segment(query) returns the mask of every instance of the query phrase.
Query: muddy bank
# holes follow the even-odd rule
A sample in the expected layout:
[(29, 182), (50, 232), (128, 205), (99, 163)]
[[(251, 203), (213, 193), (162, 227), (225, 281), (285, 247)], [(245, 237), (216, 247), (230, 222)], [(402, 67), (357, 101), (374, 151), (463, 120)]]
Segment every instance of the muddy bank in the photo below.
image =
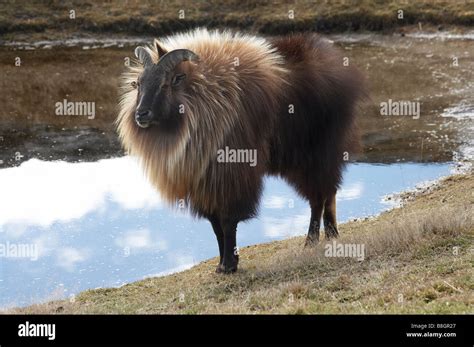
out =
[[(367, 77), (371, 97), (359, 112), (359, 123), (365, 151), (353, 161), (388, 163), (399, 162), (442, 162), (473, 157), (474, 92), (473, 61), (470, 57), (474, 54), (471, 36), (444, 32), (437, 35), (426, 33), (401, 35), (341, 34), (328, 36), (344, 53), (350, 63), (356, 65)], [(4, 107), (0, 117), (0, 159), (3, 167), (18, 165), (25, 160), (35, 157), (48, 160), (98, 160), (101, 151), (104, 157), (123, 155), (116, 137), (114, 122), (117, 113), (119, 77), (133, 57), (134, 45), (151, 42), (151, 38), (128, 37), (104, 39), (47, 40), (30, 43), (15, 42), (0, 48), (2, 78), (0, 82), (0, 102)], [(56, 104), (66, 102), (83, 102), (94, 103), (95, 117), (57, 115)], [(419, 115), (382, 115), (380, 105), (384, 103), (406, 101), (419, 105)], [(457, 64), (453, 66), (453, 56), (457, 57)], [(20, 58), (19, 67), (14, 64)]]
[(45, 160), (61, 160), (70, 162), (91, 161), (96, 161), (100, 159), (116, 157), (124, 154), (122, 150), (118, 139), (115, 133), (111, 131), (106, 132), (96, 128), (76, 126), (72, 128), (63, 128), (59, 129), (53, 126), (41, 125), (34, 125), (30, 127), (18, 129), (14, 128), (10, 129), (3, 129), (0, 136), (0, 146), (1, 150), (0, 161), (0, 167), (9, 167), (16, 166), (29, 159), (34, 158)]

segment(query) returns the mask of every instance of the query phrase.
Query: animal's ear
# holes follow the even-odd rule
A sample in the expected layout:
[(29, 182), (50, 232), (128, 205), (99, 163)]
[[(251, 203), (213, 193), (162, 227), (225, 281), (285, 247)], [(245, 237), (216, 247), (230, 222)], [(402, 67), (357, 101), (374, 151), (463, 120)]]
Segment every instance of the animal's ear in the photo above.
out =
[(155, 38), (154, 42), (156, 49), (158, 53), (158, 58), (160, 58), (168, 52), (168, 51), (161, 42), (156, 39)]

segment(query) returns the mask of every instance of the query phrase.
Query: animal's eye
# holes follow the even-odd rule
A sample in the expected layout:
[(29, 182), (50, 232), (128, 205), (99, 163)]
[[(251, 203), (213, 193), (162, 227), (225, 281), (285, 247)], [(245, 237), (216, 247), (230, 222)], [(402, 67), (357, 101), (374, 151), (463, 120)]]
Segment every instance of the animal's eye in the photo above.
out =
[(132, 88), (136, 89), (138, 85), (138, 82), (136, 81), (132, 81), (131, 84)]
[(175, 74), (171, 82), (172, 86), (177, 86), (186, 78), (186, 74)]

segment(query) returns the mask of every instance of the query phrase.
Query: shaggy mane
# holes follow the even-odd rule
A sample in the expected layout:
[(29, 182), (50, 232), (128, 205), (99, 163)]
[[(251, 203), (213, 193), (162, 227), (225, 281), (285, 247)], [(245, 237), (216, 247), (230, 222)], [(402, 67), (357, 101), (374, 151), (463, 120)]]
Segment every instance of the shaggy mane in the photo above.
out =
[[(156, 129), (141, 129), (133, 122), (137, 99), (137, 90), (132, 87), (132, 82), (137, 80), (144, 68), (136, 61), (123, 76), (121, 83), (122, 95), (120, 101), (120, 110), (117, 121), (119, 136), (125, 148), (130, 154), (139, 158), (148, 178), (170, 204), (174, 204), (177, 199), (191, 200), (198, 209), (192, 211), (201, 214), (210, 212), (217, 208), (222, 197), (222, 192), (218, 189), (223, 182), (239, 181), (239, 175), (246, 175), (240, 170), (249, 170), (244, 167), (236, 169), (230, 165), (217, 163), (217, 150), (226, 146), (237, 148), (258, 148), (260, 171), (264, 170), (263, 164), (266, 160), (264, 143), (267, 139), (262, 135), (268, 132), (263, 127), (271, 128), (274, 122), (272, 115), (278, 112), (276, 96), (280, 94), (288, 73), (284, 66), (284, 59), (266, 39), (244, 34), (197, 29), (192, 31), (167, 37), (159, 41), (168, 51), (185, 48), (195, 52), (200, 58), (200, 62), (195, 66), (192, 74), (190, 91), (184, 97), (185, 114), (184, 123), (177, 134), (171, 136)], [(147, 48), (156, 64), (159, 59), (157, 49), (152, 45)]]

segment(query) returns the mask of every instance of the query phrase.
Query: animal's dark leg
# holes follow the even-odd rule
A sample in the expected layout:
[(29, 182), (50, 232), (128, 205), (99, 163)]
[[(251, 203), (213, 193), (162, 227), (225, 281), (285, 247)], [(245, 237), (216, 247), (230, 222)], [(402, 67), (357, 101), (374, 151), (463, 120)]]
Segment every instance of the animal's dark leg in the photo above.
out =
[(223, 264), (224, 246), (224, 234), (219, 220), (217, 217), (213, 215), (208, 218), (211, 224), (217, 239), (219, 251), (220, 258), (219, 265)]
[(305, 247), (313, 245), (318, 243), (319, 239), (320, 227), (321, 218), (324, 205), (324, 200), (320, 195), (319, 197), (310, 201), (311, 209), (311, 216), (310, 223), (306, 240)]
[(334, 193), (328, 196), (325, 203), (324, 208), (324, 214), (323, 218), (324, 222), (325, 235), (327, 240), (338, 237), (339, 233), (338, 234), (336, 215), (336, 191)]
[(234, 273), (237, 269), (239, 258), (237, 249), (236, 244), (236, 236), (237, 226), (238, 222), (233, 220), (223, 219), (221, 222), (222, 227), (224, 236), (224, 247), (223, 262), (218, 266), (217, 272), (224, 273)]

